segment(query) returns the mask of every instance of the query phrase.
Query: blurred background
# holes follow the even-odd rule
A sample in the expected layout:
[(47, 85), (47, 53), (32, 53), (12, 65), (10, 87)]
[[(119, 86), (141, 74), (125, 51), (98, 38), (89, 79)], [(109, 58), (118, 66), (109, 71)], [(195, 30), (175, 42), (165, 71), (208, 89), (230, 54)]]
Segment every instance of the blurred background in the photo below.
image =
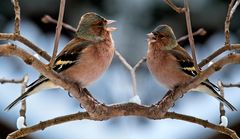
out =
[[(64, 22), (76, 27), (80, 18), (84, 13), (92, 11), (100, 14), (108, 19), (118, 20), (115, 25), (118, 29), (113, 34), (117, 50), (124, 56), (131, 65), (135, 65), (138, 60), (145, 56), (147, 48), (146, 34), (153, 30), (158, 24), (167, 24), (171, 26), (175, 32), (176, 36), (180, 37), (187, 34), (184, 14), (178, 14), (161, 0), (67, 0), (65, 9)], [(161, 120), (150, 120), (140, 117), (131, 116), (114, 118), (106, 121), (93, 121), (85, 120), (70, 122), (48, 128), (43, 131), (37, 132), (27, 137), (33, 139), (50, 139), (54, 138), (63, 139), (75, 138), (88, 139), (92, 139), (96, 138), (101, 139), (144, 139), (148, 138), (155, 139), (228, 139), (227, 136), (221, 135), (210, 129), (206, 129), (201, 126), (181, 121), (167, 119)], [(193, 32), (202, 27), (207, 30), (207, 36), (195, 36), (198, 62), (219, 48), (224, 44), (224, 21), (226, 16), (229, 0), (190, 0), (190, 9)], [(30, 0), (20, 0), (21, 12), (21, 34), (52, 55), (55, 28), (55, 24), (42, 24), (41, 19), (46, 13), (56, 19), (58, 18), (59, 0)], [(69, 97), (66, 91), (59, 89), (43, 91), (42, 92), (32, 96), (27, 99), (27, 123), (29, 126), (48, 119), (73, 113), (84, 110), (79, 106), (79, 102), (73, 98)], [(127, 102), (133, 95), (130, 75), (127, 69), (120, 63), (118, 58), (115, 57), (108, 71), (98, 80), (88, 88), (93, 95), (100, 101), (109, 104)], [(216, 124), (219, 124), (219, 104), (217, 100), (204, 94), (192, 92), (187, 94), (176, 102), (174, 107), (169, 110), (190, 115), (208, 120)], [(8, 112), (2, 110), (20, 94), (21, 86), (18, 84), (2, 84), (0, 88), (0, 139), (7, 138), (5, 136), (16, 129), (16, 121), (19, 115), (19, 105)], [(143, 104), (150, 105), (156, 102), (162, 98), (167, 90), (159, 85), (151, 76), (145, 63), (137, 71), (138, 92)], [(20, 59), (13, 57), (0, 57), (0, 78), (11, 79), (21, 79), (25, 74), (29, 75), (30, 79), (29, 83), (33, 81), (39, 76), (38, 72), (29, 66), (25, 65)], [(1, 0), (0, 9), (0, 32), (13, 32), (14, 12), (13, 7), (10, 0)], [(236, 83), (240, 81), (240, 75), (239, 73), (240, 65), (231, 65), (227, 67), (211, 76), (210, 78), (215, 84), (219, 79), (225, 83)], [(238, 8), (233, 17), (230, 28), (231, 36), (231, 42), (235, 43), (240, 41), (240, 9)], [(238, 88), (225, 88), (225, 98), (231, 102), (236, 108), (240, 110), (240, 93)], [(226, 109), (226, 115), (229, 121), (229, 126), (237, 131), (240, 136), (240, 112), (232, 112)], [(73, 33), (63, 28), (59, 47), (59, 51), (74, 35)], [(17, 42), (12, 42), (27, 50), (30, 54), (36, 54), (24, 45)], [(188, 40), (179, 43), (190, 51)], [(177, 1), (173, 1), (179, 6), (183, 6), (183, 1)], [(217, 61), (222, 55), (213, 60)], [(6, 43), (2, 40), (0, 44)], [(46, 63), (44, 59), (41, 60)]]

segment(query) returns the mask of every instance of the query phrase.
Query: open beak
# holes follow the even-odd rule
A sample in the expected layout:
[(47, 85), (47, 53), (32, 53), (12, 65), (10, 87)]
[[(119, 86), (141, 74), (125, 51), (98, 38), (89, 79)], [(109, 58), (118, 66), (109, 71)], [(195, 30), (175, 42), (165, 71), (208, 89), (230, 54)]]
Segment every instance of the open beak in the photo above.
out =
[(155, 37), (153, 33), (149, 33), (147, 34), (146, 34), (149, 40), (150, 39), (154, 39)]
[[(118, 28), (114, 27), (107, 26), (106, 29), (107, 31), (111, 32), (116, 30)], [(115, 20), (107, 20), (107, 25), (109, 25), (116, 22)]]
[(149, 42), (152, 43), (156, 42), (156, 38), (152, 32), (147, 34), (146, 34)]

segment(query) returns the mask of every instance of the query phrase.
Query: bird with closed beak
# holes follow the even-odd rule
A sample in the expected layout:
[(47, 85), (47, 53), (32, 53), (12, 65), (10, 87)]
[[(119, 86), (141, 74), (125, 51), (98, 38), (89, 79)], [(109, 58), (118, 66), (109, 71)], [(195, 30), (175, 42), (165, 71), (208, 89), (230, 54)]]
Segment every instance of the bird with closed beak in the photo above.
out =
[[(53, 70), (66, 79), (79, 84), (83, 88), (87, 86), (96, 80), (106, 71), (110, 64), (112, 60), (115, 51), (114, 44), (111, 34), (112, 30), (113, 31), (117, 29), (108, 25), (116, 21), (112, 20), (108, 20), (101, 16), (92, 12), (90, 12), (83, 15), (80, 20), (79, 24), (77, 28), (76, 35), (70, 42), (66, 44), (62, 51), (58, 54), (54, 63)], [(55, 85), (52, 81), (42, 75), (38, 79), (29, 85), (24, 93), (4, 109), (9, 110), (19, 102), (29, 96), (44, 89), (59, 88), (59, 86)]]
[[(157, 80), (161, 84), (167, 88), (172, 90), (176, 87), (182, 84), (187, 83), (194, 78), (198, 74), (195, 69), (194, 65), (193, 60), (186, 51), (186, 50), (179, 45), (177, 41), (173, 31), (171, 27), (167, 25), (158, 25), (152, 32), (148, 34), (148, 41), (147, 62), (147, 66), (151, 73)], [(190, 89), (193, 91), (203, 92), (208, 94), (212, 96), (221, 102), (231, 110), (236, 111), (237, 109), (220, 95), (219, 94), (219, 88), (208, 80), (202, 81), (196, 88)]]

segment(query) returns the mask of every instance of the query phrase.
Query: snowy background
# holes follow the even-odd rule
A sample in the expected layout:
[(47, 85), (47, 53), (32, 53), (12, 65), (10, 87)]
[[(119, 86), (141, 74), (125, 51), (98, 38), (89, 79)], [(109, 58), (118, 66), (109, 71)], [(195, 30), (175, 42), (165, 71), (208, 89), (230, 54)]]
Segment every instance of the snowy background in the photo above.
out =
[[(178, 38), (186, 34), (185, 16), (182, 14), (177, 14), (161, 0), (67, 0), (64, 21), (76, 27), (81, 15), (87, 12), (94, 11), (109, 19), (117, 20), (115, 26), (119, 29), (112, 34), (116, 44), (116, 48), (127, 60), (131, 65), (135, 65), (138, 60), (145, 56), (147, 48), (146, 34), (153, 30), (158, 24), (166, 24), (171, 25)], [(101, 122), (85, 120), (70, 122), (48, 128), (42, 131), (33, 134), (28, 138), (43, 139), (50, 139), (54, 138), (63, 139), (75, 138), (84, 139), (144, 139), (148, 138), (155, 139), (206, 139), (216, 135), (215, 131), (201, 127), (201, 126), (181, 121), (167, 119), (165, 120), (149, 120), (145, 118), (130, 116), (132, 117), (120, 117)], [(197, 36), (195, 39), (197, 50), (197, 57), (199, 62), (224, 44), (224, 36), (223, 32), (227, 6), (229, 1), (219, 0), (214, 0), (210, 1), (206, 0), (196, 1), (190, 0), (190, 7), (193, 30), (194, 31), (203, 26), (209, 33), (205, 36)], [(55, 25), (41, 23), (41, 17), (45, 14), (49, 14), (57, 19), (58, 13), (59, 1), (55, 0), (43, 0), (39, 1), (35, 0), (21, 0), (21, 34), (51, 54), (53, 49), (53, 45)], [(59, 89), (43, 91), (42, 92), (32, 96), (27, 99), (27, 124), (32, 125), (48, 119), (73, 113), (84, 110), (79, 107), (79, 102), (74, 99), (69, 97), (66, 91)], [(126, 68), (119, 62), (118, 58), (115, 57), (108, 71), (98, 80), (88, 88), (90, 91), (98, 100), (107, 104), (126, 102), (133, 96), (131, 82), (130, 74)], [(170, 111), (186, 114), (209, 120), (211, 122), (219, 124), (219, 103), (213, 98), (201, 93), (189, 93), (177, 101), (175, 105)], [(137, 70), (138, 93), (143, 104), (150, 105), (161, 99), (167, 90), (159, 85), (151, 76), (145, 64)], [(0, 122), (8, 126), (12, 130), (16, 129), (16, 121), (18, 117), (19, 105), (8, 112), (2, 110), (19, 95), (21, 90), (20, 85), (14, 84), (2, 84), (0, 88)], [(0, 78), (13, 79), (11, 78), (20, 79), (27, 73), (30, 78), (29, 83), (35, 80), (39, 75), (37, 71), (26, 65), (19, 59), (11, 57), (0, 57)], [(0, 32), (13, 32), (13, 26), (14, 12), (10, 0), (1, 0), (0, 9)], [(235, 83), (240, 81), (240, 65), (232, 65), (225, 68), (220, 72), (216, 73), (209, 78), (215, 83), (220, 80), (226, 83)], [(231, 42), (239, 42), (240, 30), (240, 10), (238, 9), (233, 17), (231, 27)], [(225, 98), (233, 104), (238, 109), (240, 109), (240, 96), (239, 89), (235, 88), (226, 89)], [(73, 37), (73, 33), (64, 29), (61, 37), (59, 51)], [(239, 124), (239, 118), (240, 112), (232, 112), (226, 109), (226, 114), (231, 125)], [(36, 54), (21, 43), (12, 42), (27, 50), (30, 54)], [(0, 127), (0, 137), (4, 138), (6, 132), (4, 127)], [(189, 50), (188, 41), (180, 42), (185, 48)], [(177, 1), (179, 5), (183, 5), (181, 1)], [(1, 40), (0, 44), (5, 43)]]

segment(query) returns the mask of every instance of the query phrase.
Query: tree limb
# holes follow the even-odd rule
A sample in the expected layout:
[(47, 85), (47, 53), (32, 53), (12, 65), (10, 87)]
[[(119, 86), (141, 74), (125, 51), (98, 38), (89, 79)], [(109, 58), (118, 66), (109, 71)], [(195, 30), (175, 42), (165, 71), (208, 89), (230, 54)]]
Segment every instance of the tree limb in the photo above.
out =
[(0, 40), (11, 40), (15, 41), (16, 40), (22, 43), (26, 46), (28, 47), (44, 58), (48, 61), (50, 61), (51, 57), (47, 54), (47, 52), (41, 49), (36, 45), (31, 42), (31, 41), (24, 37), (20, 35), (11, 33), (0, 33)]
[(49, 66), (51, 69), (53, 65), (56, 58), (57, 53), (58, 49), (58, 46), (61, 33), (63, 20), (65, 5), (65, 0), (61, 0), (60, 3), (60, 8), (59, 12), (58, 21), (57, 23), (55, 36), (54, 41), (54, 47), (51, 59), (49, 65)]

